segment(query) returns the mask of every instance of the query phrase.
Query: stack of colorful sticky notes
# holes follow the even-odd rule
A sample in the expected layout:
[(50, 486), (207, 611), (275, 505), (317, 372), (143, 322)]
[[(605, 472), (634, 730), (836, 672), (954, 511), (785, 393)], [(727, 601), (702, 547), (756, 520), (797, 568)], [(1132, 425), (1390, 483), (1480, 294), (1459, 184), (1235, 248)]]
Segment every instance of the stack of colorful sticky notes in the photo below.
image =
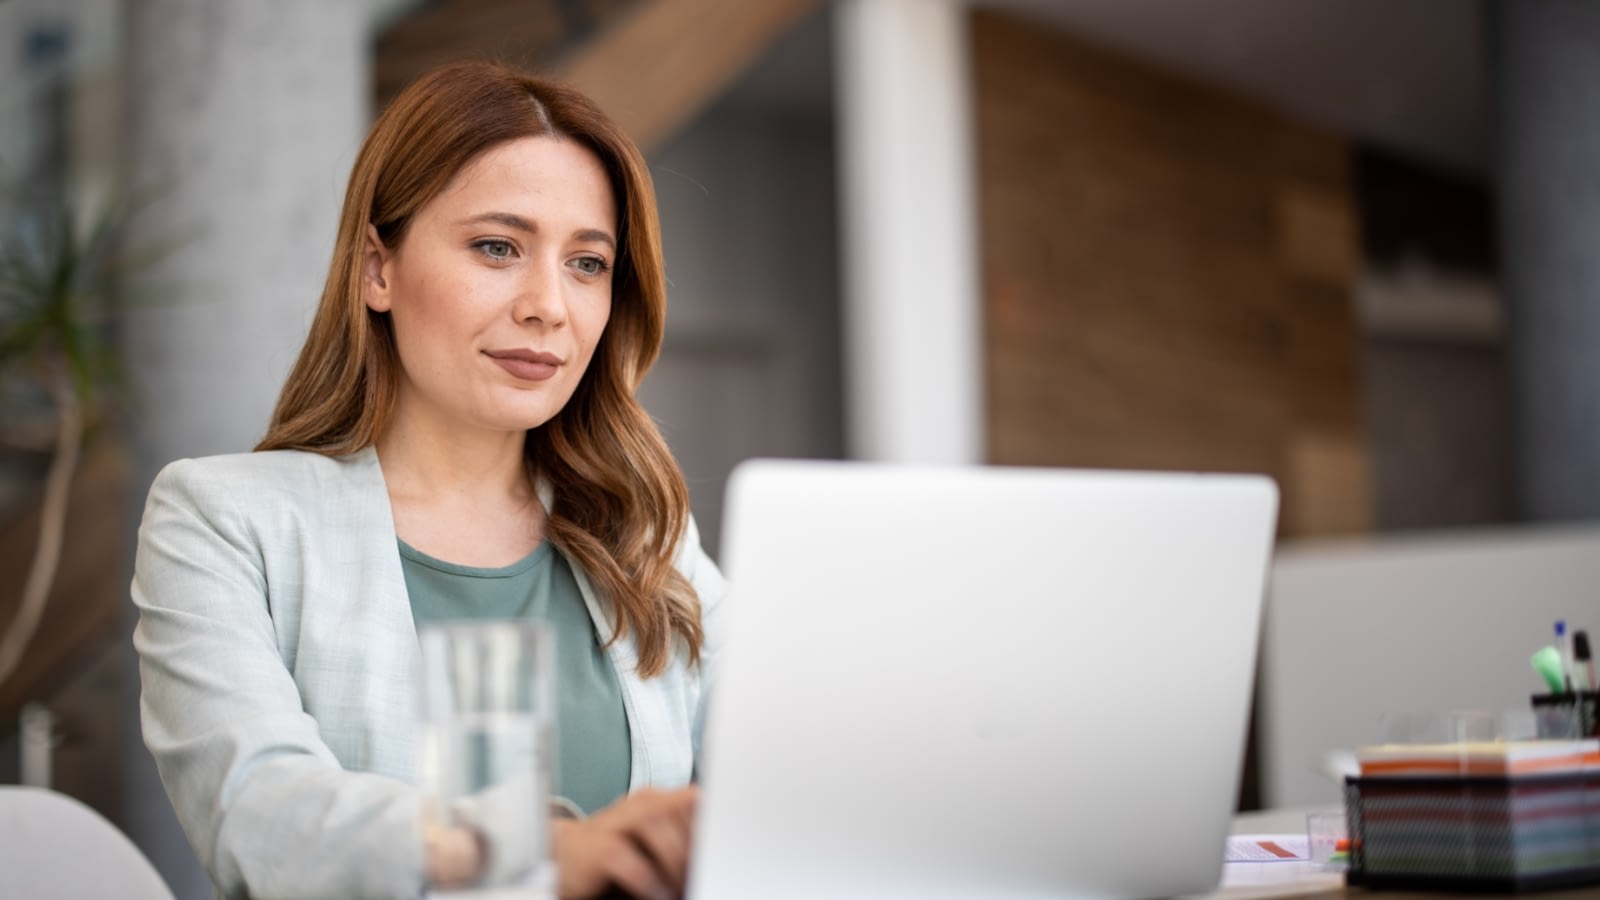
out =
[(1498, 776), (1511, 777), (1537, 774), (1581, 772), (1590, 769), (1600, 769), (1600, 739), (1579, 740), (1544, 740), (1496, 741), (1429, 744), (1396, 744), (1367, 747), (1358, 751), (1357, 758), (1362, 776)]
[(1431, 881), (1509, 889), (1600, 880), (1600, 742), (1593, 739), (1380, 746), (1358, 750), (1361, 777), (1350, 780), (1348, 802), (1352, 808), (1353, 880), (1420, 885)]

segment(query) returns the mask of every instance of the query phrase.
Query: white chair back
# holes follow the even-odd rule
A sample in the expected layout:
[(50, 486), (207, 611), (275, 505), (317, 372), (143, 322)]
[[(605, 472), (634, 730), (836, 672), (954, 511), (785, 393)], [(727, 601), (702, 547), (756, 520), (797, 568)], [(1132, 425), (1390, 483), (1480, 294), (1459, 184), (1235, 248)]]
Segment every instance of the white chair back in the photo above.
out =
[(0, 786), (0, 885), (4, 896), (37, 900), (92, 900), (109, 897), (118, 900), (173, 900), (173, 895), (152, 865), (126, 836), (91, 808), (66, 795), (35, 787)]

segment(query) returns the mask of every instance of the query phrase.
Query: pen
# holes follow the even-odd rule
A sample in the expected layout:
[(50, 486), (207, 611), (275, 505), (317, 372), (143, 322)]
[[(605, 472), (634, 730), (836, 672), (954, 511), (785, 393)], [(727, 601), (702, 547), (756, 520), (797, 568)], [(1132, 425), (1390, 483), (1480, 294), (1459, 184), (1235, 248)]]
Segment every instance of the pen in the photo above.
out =
[(1557, 649), (1561, 656), (1561, 670), (1565, 684), (1565, 692), (1569, 693), (1573, 691), (1572, 673), (1574, 668), (1573, 659), (1573, 650), (1564, 620), (1555, 620), (1554, 627)]
[(1581, 665), (1586, 676), (1587, 687), (1590, 692), (1595, 692), (1600, 687), (1597, 683), (1595, 669), (1591, 654), (1591, 650), (1586, 630), (1576, 630), (1573, 635), (1575, 667)]

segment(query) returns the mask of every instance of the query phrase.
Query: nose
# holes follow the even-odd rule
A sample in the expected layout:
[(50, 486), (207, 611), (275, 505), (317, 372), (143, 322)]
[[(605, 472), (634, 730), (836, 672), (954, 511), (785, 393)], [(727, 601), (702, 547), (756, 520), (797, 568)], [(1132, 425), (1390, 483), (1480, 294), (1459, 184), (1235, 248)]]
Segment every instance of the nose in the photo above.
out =
[(561, 327), (567, 321), (567, 307), (564, 283), (559, 262), (547, 261), (527, 267), (525, 276), (519, 280), (511, 307), (511, 314), (519, 324), (537, 321), (551, 328)]

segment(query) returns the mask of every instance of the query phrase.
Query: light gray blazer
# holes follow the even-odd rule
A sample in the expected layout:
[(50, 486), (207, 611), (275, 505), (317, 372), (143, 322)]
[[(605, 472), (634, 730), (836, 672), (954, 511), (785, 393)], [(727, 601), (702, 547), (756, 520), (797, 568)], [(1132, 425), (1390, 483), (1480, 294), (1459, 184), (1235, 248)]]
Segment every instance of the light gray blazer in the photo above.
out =
[[(132, 595), (140, 616), (133, 640), (140, 657), (142, 729), (178, 817), (220, 896), (257, 898), (416, 897), (424, 886), (420, 790), (416, 785), (416, 728), (420, 659), (385, 481), (373, 449), (338, 459), (288, 450), (175, 461), (162, 471), (151, 488), (139, 534)], [(636, 645), (620, 639), (609, 650), (621, 687), (631, 738), (631, 787), (685, 785), (691, 778), (718, 639), (717, 614), (725, 584), (690, 523), (676, 565), (699, 592), (706, 638), (700, 668), (687, 667), (681, 646), (665, 674), (644, 681), (636, 673)], [(609, 640), (615, 628), (611, 607), (574, 569), (600, 639)]]

